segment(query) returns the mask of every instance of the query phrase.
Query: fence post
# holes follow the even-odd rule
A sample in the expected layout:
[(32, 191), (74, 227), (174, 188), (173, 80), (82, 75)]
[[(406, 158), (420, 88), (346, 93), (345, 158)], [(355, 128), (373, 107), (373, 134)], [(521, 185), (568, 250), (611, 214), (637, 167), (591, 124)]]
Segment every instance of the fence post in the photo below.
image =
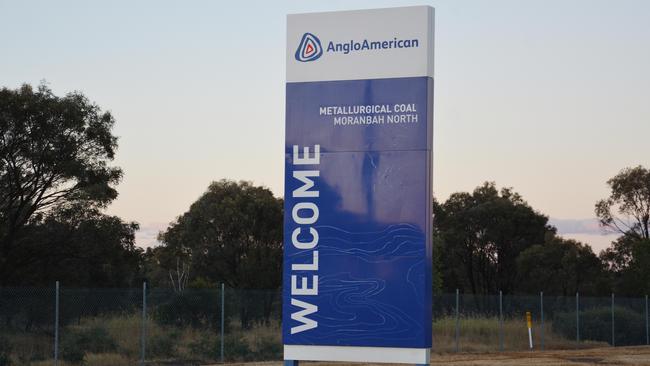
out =
[(146, 307), (147, 309), (146, 296), (147, 285), (146, 281), (143, 281), (142, 294), (142, 317), (141, 340), (141, 365), (145, 365), (146, 351), (146, 324), (147, 318)]
[(224, 363), (224, 340), (225, 336), (224, 332), (225, 326), (225, 286), (223, 282), (221, 285), (221, 316), (220, 331), (221, 335), (220, 344), (220, 359), (221, 363)]
[(499, 294), (499, 349), (501, 352), (504, 350), (503, 337), (504, 339), (503, 328), (503, 303), (502, 299), (503, 299), (502, 291), (500, 289)]
[(539, 309), (541, 314), (539, 328), (539, 338), (542, 351), (544, 350), (544, 291), (540, 291), (539, 294)]
[(650, 330), (649, 323), (648, 304), (648, 295), (645, 295), (645, 306), (646, 334), (646, 344), (649, 345), (650, 345)]
[(56, 281), (55, 286), (55, 313), (54, 336), (54, 366), (58, 366), (58, 359), (59, 337), (59, 317), (60, 303), (59, 305), (60, 299), (60, 285), (59, 281)]
[(579, 347), (580, 337), (580, 330), (579, 319), (579, 294), (580, 293), (576, 292), (576, 340), (578, 344), (575, 346)]
[(459, 316), (459, 289), (456, 289), (456, 316), (455, 343), (455, 350), (458, 354), (459, 350), (459, 335), (460, 331)]
[(612, 346), (615, 347), (615, 318), (614, 314), (615, 296), (613, 292), (611, 295), (611, 320), (612, 324), (611, 329), (612, 334), (611, 337), (612, 342)]

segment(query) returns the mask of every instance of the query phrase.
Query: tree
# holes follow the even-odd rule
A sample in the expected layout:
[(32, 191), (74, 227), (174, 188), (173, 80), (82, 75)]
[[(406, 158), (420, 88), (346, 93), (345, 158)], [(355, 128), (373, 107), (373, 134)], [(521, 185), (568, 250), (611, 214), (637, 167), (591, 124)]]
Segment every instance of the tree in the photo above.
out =
[(650, 221), (650, 171), (641, 166), (631, 168), (625, 168), (607, 182), (611, 190), (611, 194), (608, 198), (598, 201), (595, 207), (595, 211), (601, 225), (606, 228), (622, 234), (631, 236), (640, 239), (650, 239), (650, 233), (649, 229)]
[(36, 213), (44, 214), (58, 206), (70, 203), (84, 203), (84, 207), (104, 207), (118, 196), (114, 186), (121, 179), (122, 170), (108, 165), (114, 157), (118, 139), (110, 133), (115, 120), (110, 113), (102, 111), (82, 94), (77, 92), (61, 97), (56, 97), (46, 85), (40, 85), (35, 91), (27, 84), (15, 90), (4, 88), (0, 89), (0, 285), (16, 281), (18, 252), (22, 255), (37, 255), (37, 253), (25, 253), (22, 247), (25, 242), (24, 232)]
[[(166, 253), (160, 256), (162, 265), (169, 271), (176, 271), (177, 258), (189, 264), (191, 279), (201, 277), (218, 283), (223, 282), (231, 288), (244, 289), (276, 289), (281, 285), (282, 262), (282, 245), (283, 201), (274, 197), (271, 191), (263, 187), (255, 187), (251, 183), (222, 180), (210, 185), (205, 193), (159, 237)], [(244, 296), (240, 315), (243, 326), (248, 326), (250, 316), (247, 301), (251, 300), (251, 296)], [(268, 319), (271, 309), (272, 296), (261, 299), (264, 304), (264, 315)]]
[(611, 190), (610, 197), (596, 202), (595, 211), (602, 227), (623, 235), (613, 242), (611, 247), (601, 252), (600, 257), (607, 266), (613, 279), (616, 292), (629, 295), (637, 295), (642, 291), (649, 290), (650, 276), (650, 171), (641, 166), (631, 168), (625, 168), (607, 182)]
[(99, 209), (76, 204), (58, 206), (44, 215), (37, 215), (24, 230), (26, 235), (21, 239), (21, 245), (16, 249), (14, 266), (20, 282), (10, 282), (11, 285), (47, 286), (58, 280), (70, 287), (128, 287), (140, 284), (142, 279), (141, 270), (142, 249), (135, 246), (135, 233), (139, 226), (132, 222), (125, 222), (118, 217), (103, 214)]
[(154, 286), (171, 287), (177, 295), (182, 293), (187, 286), (190, 276), (191, 249), (187, 246), (183, 245), (165, 245), (152, 248), (148, 248), (144, 254), (144, 262), (147, 279), (150, 284)]
[(629, 267), (633, 259), (634, 246), (638, 240), (636, 237), (628, 235), (623, 235), (611, 243), (610, 247), (600, 252), (600, 258), (606, 266), (609, 271), (613, 273), (620, 273)]
[(635, 235), (623, 235), (613, 242), (611, 246), (600, 253), (600, 257), (602, 261), (607, 267), (610, 273), (613, 284), (613, 288), (615, 292), (623, 295), (636, 296), (640, 294), (650, 292), (650, 239), (640, 239)]
[(509, 188), (497, 189), (494, 183), (486, 183), (476, 188), (472, 193), (461, 192), (452, 194), (443, 205), (434, 204), (434, 229), (443, 239), (443, 276), (447, 292), (455, 288), (468, 289), (474, 294), (491, 294), (501, 290), (505, 293), (514, 292), (517, 282), (516, 257), (523, 251), (533, 245), (543, 243), (546, 234), (553, 229), (547, 225), (548, 218), (532, 209), (519, 195)]
[(443, 287), (442, 262), (442, 255), (444, 248), (444, 243), (441, 237), (437, 232), (433, 232), (432, 241), (432, 260), (433, 264), (432, 283), (432, 290), (433, 294), (439, 294), (443, 292)]
[(534, 245), (520, 253), (517, 259), (517, 271), (519, 280), (518, 291), (525, 293), (534, 293), (541, 291), (549, 295), (556, 295), (569, 296), (579, 292), (585, 295), (601, 295), (607, 293), (609, 289), (606, 273), (603, 264), (589, 246), (573, 240), (562, 238), (553, 234), (548, 234), (545, 243)]
[(639, 296), (639, 294), (646, 294), (650, 293), (650, 239), (636, 240), (632, 245), (632, 259), (626, 269), (621, 271), (615, 288), (617, 293), (629, 296)]

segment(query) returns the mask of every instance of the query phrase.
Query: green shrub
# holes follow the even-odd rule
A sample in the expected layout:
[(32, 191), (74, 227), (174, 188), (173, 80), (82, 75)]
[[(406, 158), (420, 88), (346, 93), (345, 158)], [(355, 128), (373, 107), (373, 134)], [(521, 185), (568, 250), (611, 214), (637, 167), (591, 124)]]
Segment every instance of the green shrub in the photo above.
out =
[(282, 343), (276, 339), (271, 337), (262, 337), (259, 341), (257, 347), (257, 351), (254, 358), (257, 361), (277, 360), (282, 359), (283, 349)]
[(250, 348), (247, 341), (242, 337), (236, 334), (226, 335), (224, 342), (224, 353), (226, 361), (249, 361), (254, 359)]
[(169, 357), (173, 356), (176, 352), (180, 336), (179, 332), (175, 331), (167, 332), (161, 334), (157, 334), (152, 336), (148, 338), (147, 343), (147, 352), (149, 356), (154, 357)]
[(108, 353), (113, 352), (117, 350), (117, 345), (115, 340), (111, 336), (107, 330), (103, 327), (92, 327), (87, 329), (82, 333), (88, 340), (85, 346), (87, 352), (96, 353)]
[(165, 302), (159, 305), (153, 314), (154, 318), (159, 324), (179, 327), (188, 326), (195, 328), (201, 328), (205, 327), (213, 329), (219, 323), (220, 309), (220, 304), (215, 292), (195, 290), (197, 291), (189, 290), (180, 294), (175, 294)]
[(205, 360), (220, 360), (220, 347), (219, 338), (211, 334), (198, 338), (198, 340), (193, 341), (188, 344), (189, 349), (191, 354), (199, 357)]
[[(588, 340), (606, 342), (611, 344), (612, 336), (611, 307), (598, 307), (579, 312), (580, 322), (580, 336), (581, 340)], [(615, 342), (617, 346), (633, 345), (638, 344), (644, 339), (644, 317), (638, 313), (626, 308), (614, 307), (615, 327)], [(557, 313), (553, 322), (553, 330), (558, 333), (570, 339), (575, 339), (576, 335), (576, 317), (575, 312)]]
[(80, 348), (77, 347), (73, 344), (66, 342), (62, 342), (61, 347), (61, 359), (67, 362), (74, 364), (82, 364), (84, 361), (86, 352)]
[[(247, 341), (237, 334), (228, 334), (224, 340), (224, 357), (226, 361), (246, 361), (253, 360), (254, 356), (252, 353)], [(188, 347), (193, 355), (197, 355), (206, 360), (220, 360), (220, 338), (217, 336), (209, 336), (203, 337), (196, 341), (189, 344)]]
[(61, 345), (61, 355), (62, 359), (71, 363), (78, 364), (83, 363), (86, 353), (109, 353), (117, 350), (117, 344), (105, 328), (96, 326), (91, 328), (81, 329), (68, 328), (64, 333)]

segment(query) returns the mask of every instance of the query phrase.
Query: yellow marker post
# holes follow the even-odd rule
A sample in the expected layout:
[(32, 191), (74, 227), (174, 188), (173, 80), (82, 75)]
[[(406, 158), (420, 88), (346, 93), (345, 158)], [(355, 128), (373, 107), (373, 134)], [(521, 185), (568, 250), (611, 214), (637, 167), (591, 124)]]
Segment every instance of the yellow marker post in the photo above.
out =
[(530, 312), (526, 312), (526, 318), (528, 331), (529, 341), (529, 346), (531, 350), (533, 349), (532, 330), (532, 316)]

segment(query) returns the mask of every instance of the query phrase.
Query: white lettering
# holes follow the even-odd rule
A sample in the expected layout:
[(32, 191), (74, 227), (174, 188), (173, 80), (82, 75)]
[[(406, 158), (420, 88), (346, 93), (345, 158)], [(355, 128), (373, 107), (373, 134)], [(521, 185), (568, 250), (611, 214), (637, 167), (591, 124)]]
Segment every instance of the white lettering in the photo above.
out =
[(318, 232), (314, 228), (310, 227), (309, 232), (312, 236), (312, 240), (309, 242), (302, 242), (297, 239), (300, 234), (300, 228), (294, 229), (292, 233), (292, 243), (297, 249), (301, 249), (306, 250), (313, 249), (317, 245), (319, 238)]
[(318, 306), (292, 298), (291, 301), (291, 305), (301, 307), (303, 310), (291, 314), (291, 319), (297, 321), (303, 324), (291, 328), (291, 334), (299, 333), (310, 329), (317, 328), (318, 325), (316, 321), (313, 320), (306, 317), (307, 316), (314, 313), (318, 311)]
[(308, 177), (319, 177), (319, 171), (313, 170), (305, 170), (303, 171), (293, 171), (293, 177), (304, 183), (304, 184), (297, 188), (292, 193), (293, 197), (319, 197), (319, 191), (309, 191), (310, 188), (314, 187), (314, 181)]
[(292, 270), (297, 271), (317, 271), (318, 269), (318, 260), (319, 256), (318, 255), (318, 251), (313, 251), (312, 263), (306, 264), (292, 264)]
[[(300, 202), (295, 204), (292, 210), (292, 217), (294, 221), (298, 224), (303, 225), (310, 225), (316, 222), (318, 218), (319, 214), (319, 210), (315, 203), (311, 202)], [(312, 213), (308, 216), (302, 217), (298, 214), (302, 210), (306, 210)]]
[(296, 145), (293, 146), (293, 165), (306, 165), (319, 164), (320, 158), (320, 145), (314, 145), (314, 156), (309, 158), (309, 151), (310, 151), (309, 147), (304, 147), (303, 152), (304, 156), (300, 157), (299, 151), (299, 147)]
[(299, 288), (297, 281), (299, 275), (291, 275), (291, 295), (299, 295), (312, 296), (318, 294), (318, 275), (312, 275), (312, 287), (310, 288), (308, 284), (308, 277), (301, 277), (301, 284)]

